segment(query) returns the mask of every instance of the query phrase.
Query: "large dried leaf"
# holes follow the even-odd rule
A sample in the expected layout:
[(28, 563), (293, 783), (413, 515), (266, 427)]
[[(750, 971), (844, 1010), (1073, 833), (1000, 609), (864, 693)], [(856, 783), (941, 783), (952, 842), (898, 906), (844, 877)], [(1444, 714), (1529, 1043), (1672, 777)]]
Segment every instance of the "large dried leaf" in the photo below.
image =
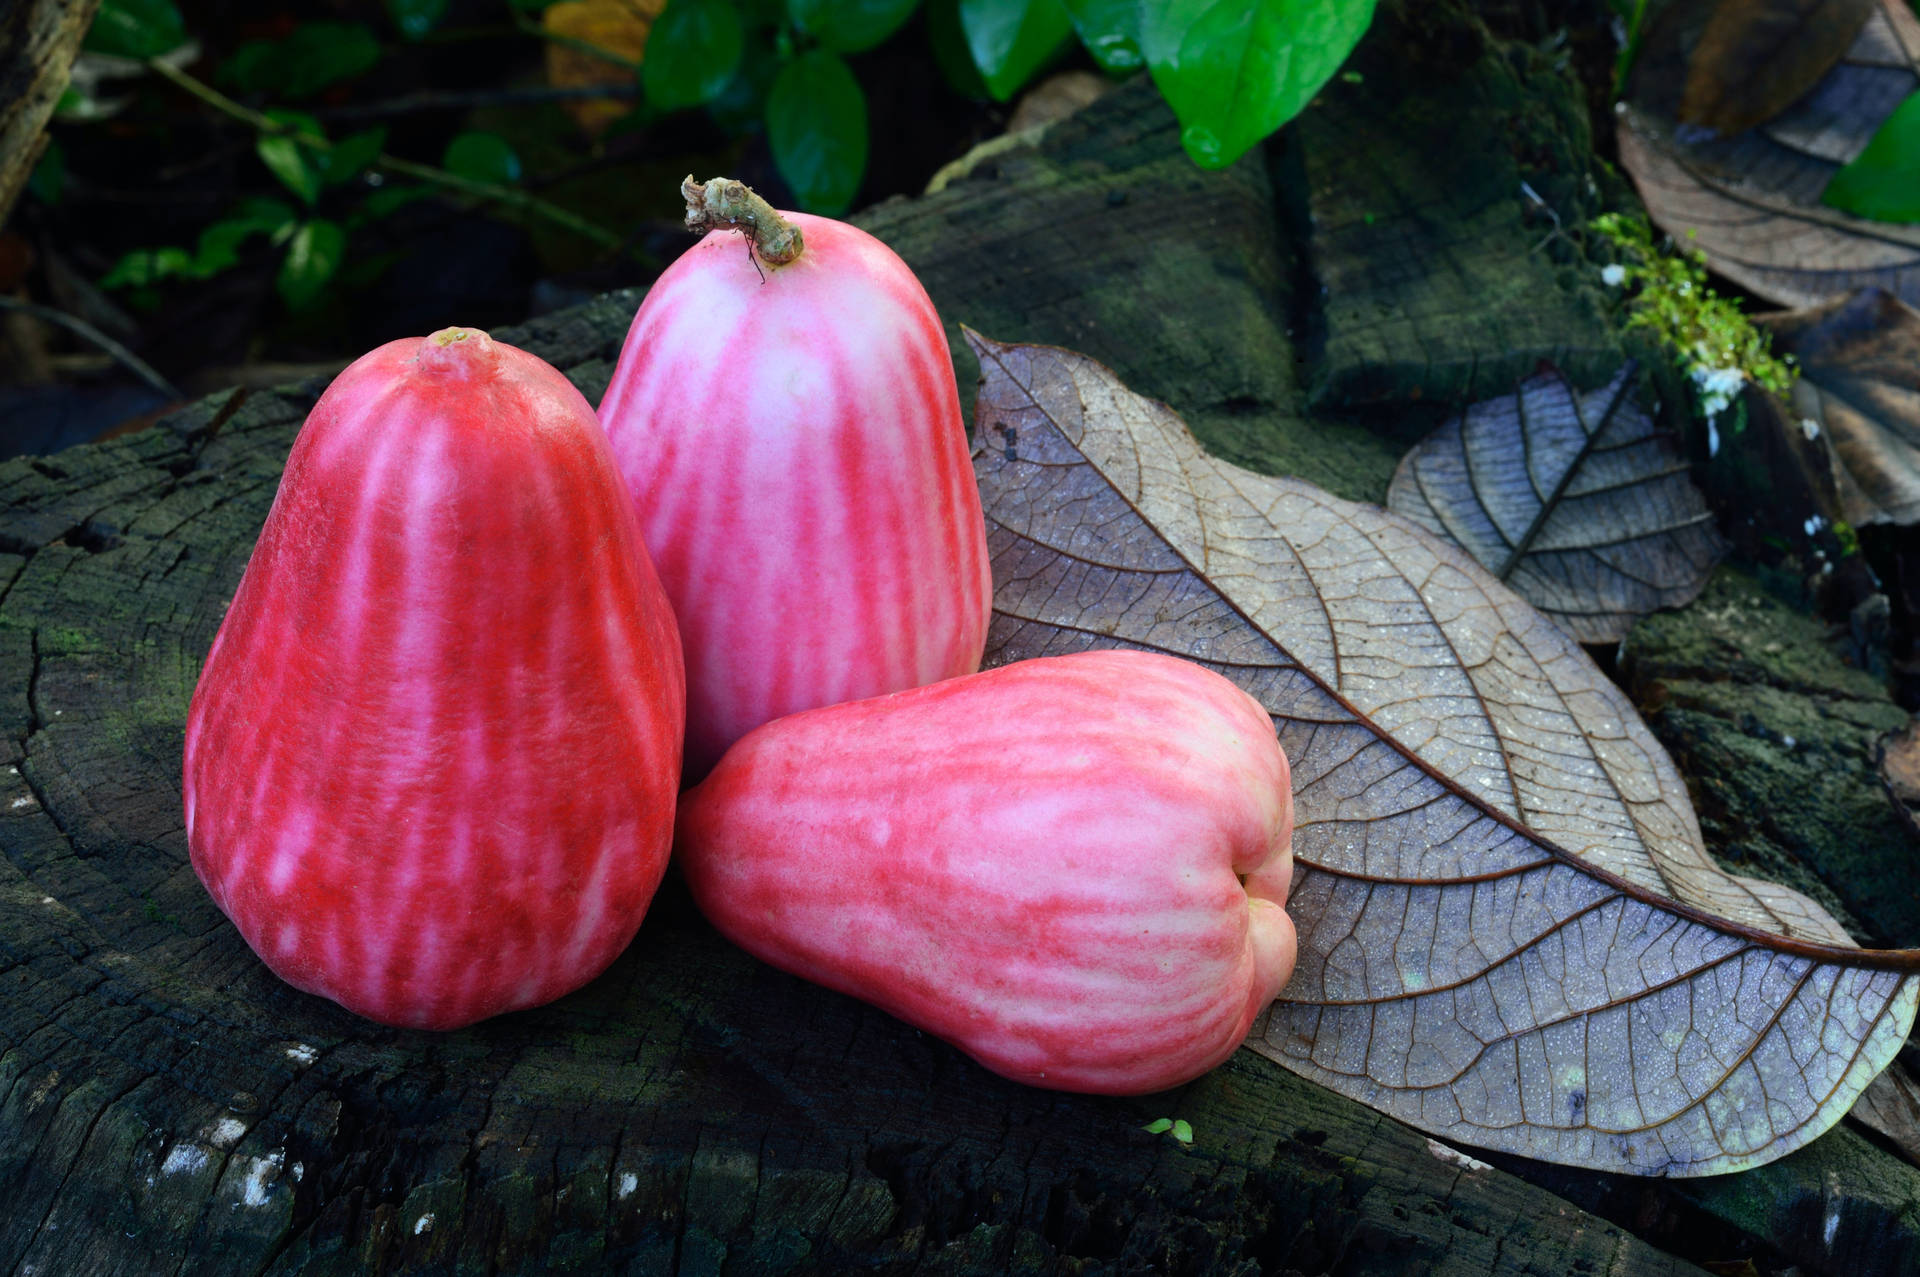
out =
[(1847, 51), (1874, 10), (1876, 0), (1720, 0), (1709, 17), (1688, 66), (1679, 116), (1681, 121), (1729, 134), (1751, 128), (1782, 112), (1823, 77)]
[(1387, 507), (1454, 543), (1582, 643), (1616, 643), (1644, 613), (1685, 604), (1697, 596), (1726, 547), (1671, 435), (1661, 431), (1631, 399), (1634, 367), (1629, 363), (1605, 386), (1581, 396), (1554, 370), (1525, 379), (1511, 395), (1473, 405), (1415, 446), (1402, 460), (1389, 487)]
[(1880, 289), (1869, 289), (1804, 310), (1758, 317), (1760, 323), (1772, 332), (1775, 350), (1797, 358), (1802, 374), (1794, 389), (1795, 408), (1829, 444), (1842, 517), (1855, 524), (1920, 522), (1920, 313)]
[(1920, 22), (1904, 0), (1881, 0), (1840, 63), (1786, 111), (1758, 127), (1726, 137), (1691, 138), (1674, 123), (1685, 70), (1711, 0), (1680, 0), (1666, 11), (1649, 40), (1618, 135), (1620, 154), (1655, 222), (1690, 247), (1703, 251), (1714, 269), (1771, 301), (1791, 307), (1811, 306), (1835, 294), (1875, 285), (1920, 306), (1920, 226), (1869, 221), (1826, 207), (1819, 198), (1833, 172), (1859, 154), (1888, 115), (1920, 86)]
[(1461, 553), (1394, 514), (1337, 499), (1303, 482), (1257, 475), (1204, 455), (1172, 410), (1131, 394), (1093, 360), (1054, 348), (1000, 345), (968, 333), (983, 370), (975, 454), (997, 584), (988, 658), (995, 663), (1096, 647), (1131, 646), (1187, 656), (1227, 674), (1269, 709), (1294, 768), (1297, 866), (1290, 906), (1302, 939), (1297, 974), (1249, 1043), (1305, 1075), (1446, 1139), (1618, 1172), (1693, 1176), (1757, 1165), (1804, 1143), (1836, 1120), (1901, 1045), (1920, 997), (1920, 953), (1859, 952), (1815, 904), (1783, 888), (1727, 876), (1707, 858), (1679, 775), (1625, 700), (1572, 640)]

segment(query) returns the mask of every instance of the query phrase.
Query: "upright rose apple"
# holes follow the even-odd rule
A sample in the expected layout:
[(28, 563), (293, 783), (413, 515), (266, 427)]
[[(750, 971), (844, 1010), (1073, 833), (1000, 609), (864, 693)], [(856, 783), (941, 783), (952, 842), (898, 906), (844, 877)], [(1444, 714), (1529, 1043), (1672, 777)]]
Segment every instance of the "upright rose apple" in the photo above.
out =
[[(932, 304), (906, 265), (878, 240), (850, 225), (800, 214), (777, 214), (738, 182), (688, 180), (689, 225), (717, 227), (655, 282), (634, 320), (599, 413), (634, 495), (646, 540), (679, 620), (688, 667), (688, 777), (699, 777), (743, 732), (783, 714), (928, 683), (978, 669), (992, 596), (985, 533), (944, 332)], [(752, 251), (730, 229), (748, 230)]]
[(316, 405), (299, 434), (263, 532), (208, 657), (188, 714), (184, 776), (185, 819), (194, 869), (258, 955), (287, 982), (387, 1024), (444, 1029), (556, 998), (599, 974), (631, 939), (665, 870), (679, 776), (685, 693), (677, 634), (603, 435), (582, 396), (552, 367), (477, 330), (457, 328), (380, 347), (344, 370)]
[(1226, 679), (1188, 661), (1127, 650), (1026, 661), (922, 688), (780, 718), (745, 736), (683, 801), (675, 852), (697, 902), (723, 933), (772, 965), (866, 1000), (960, 1047), (992, 1070), (1026, 1083), (1071, 1090), (1136, 1094), (1174, 1086), (1221, 1063), (1290, 976), (1297, 945), (1284, 905), (1291, 876), (1289, 772), (1268, 714)]

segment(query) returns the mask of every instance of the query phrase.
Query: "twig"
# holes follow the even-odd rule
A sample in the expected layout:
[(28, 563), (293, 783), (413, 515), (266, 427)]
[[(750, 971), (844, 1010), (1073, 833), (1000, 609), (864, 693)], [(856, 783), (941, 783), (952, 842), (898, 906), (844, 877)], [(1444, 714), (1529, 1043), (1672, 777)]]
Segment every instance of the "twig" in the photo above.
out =
[(0, 309), (20, 311), (42, 320), (62, 326), (98, 347), (170, 401), (184, 400), (186, 396), (163, 376), (124, 346), (83, 319), (53, 308), (0, 295)]
[[(543, 218), (607, 249), (618, 249), (623, 240), (612, 232), (524, 190), (468, 178), (440, 169), (383, 153), (374, 160), (374, 166), (388, 172), (404, 175), (481, 200), (518, 209)], [(290, 127), (238, 102), (192, 76), (157, 59), (147, 59), (148, 68), (212, 108), (265, 134), (293, 136), (316, 150), (330, 151), (334, 144), (322, 137)]]
[(457, 92), (426, 91), (378, 102), (318, 108), (311, 113), (326, 122), (380, 119), (415, 113), (442, 110), (464, 110), (479, 107), (529, 105), (580, 100), (631, 99), (638, 96), (637, 85), (627, 83), (562, 87), (508, 89), (491, 91)]

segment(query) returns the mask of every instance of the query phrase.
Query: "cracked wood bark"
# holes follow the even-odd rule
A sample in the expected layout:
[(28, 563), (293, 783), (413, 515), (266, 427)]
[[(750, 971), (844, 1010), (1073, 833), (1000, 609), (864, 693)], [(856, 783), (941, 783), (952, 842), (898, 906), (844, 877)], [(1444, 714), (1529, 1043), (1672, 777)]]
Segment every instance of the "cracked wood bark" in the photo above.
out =
[[(930, 1271), (1662, 1272), (1752, 1254), (1815, 1272), (1861, 1272), (1914, 1260), (1914, 1173), (1845, 1129), (1772, 1167), (1704, 1185), (1647, 1184), (1506, 1160), (1484, 1168), (1244, 1052), (1219, 1071), (1169, 1096), (1108, 1101), (1019, 1089), (882, 1015), (759, 966), (716, 939), (670, 880), (635, 945), (601, 981), (556, 1005), (439, 1037), (380, 1029), (280, 985), (252, 958), (188, 869), (178, 794), (182, 720), (197, 670), (268, 506), (293, 432), (319, 387), (206, 401), (146, 434), (0, 470), (0, 938), (0, 1199), (0, 1268), (25, 1273), (472, 1271)], [(1299, 388), (1337, 361), (1335, 350), (1297, 375), (1285, 327), (1315, 321), (1305, 221), (1275, 215), (1310, 158), (1300, 129), (1280, 149), (1281, 199), (1259, 157), (1222, 176), (1183, 167), (1172, 118), (1138, 85), (936, 198), (890, 205), (864, 218), (919, 270), (945, 315), (1005, 336), (1080, 345), (1204, 422), (1211, 443), (1370, 497), (1382, 493), (1400, 444), (1311, 414)], [(549, 357), (596, 398), (638, 297), (628, 293), (499, 336)], [(1111, 209), (1126, 256), (1089, 253), (1070, 228)], [(1138, 1129), (1160, 1115), (1193, 1123), (1192, 1149)], [(1404, 318), (1444, 353), (1447, 327), (1427, 313)], [(1224, 209), (1212, 223), (1189, 216), (1196, 197)], [(1556, 288), (1551, 261), (1514, 257)], [(1506, 253), (1512, 227), (1484, 226)]]
[(4, 224), (47, 144), (44, 129), (67, 83), (73, 62), (100, 0), (22, 0), (0, 7), (0, 225)]

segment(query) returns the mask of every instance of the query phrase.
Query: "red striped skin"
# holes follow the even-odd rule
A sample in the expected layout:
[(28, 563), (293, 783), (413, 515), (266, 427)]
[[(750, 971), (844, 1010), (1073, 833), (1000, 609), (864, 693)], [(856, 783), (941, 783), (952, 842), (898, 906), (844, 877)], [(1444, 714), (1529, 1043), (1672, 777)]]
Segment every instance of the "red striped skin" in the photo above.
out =
[(1297, 940), (1284, 906), (1292, 869), (1290, 776), (1268, 715), (1226, 679), (1187, 661), (1135, 651), (1103, 651), (1025, 661), (939, 684), (778, 719), (745, 736), (682, 802), (675, 855), (700, 907), (724, 934), (771, 965), (865, 1000), (959, 1047), (991, 1070), (1029, 1085), (1125, 1095), (1163, 1090), (1205, 1073), (1232, 1053), (1293, 971)]
[(687, 779), (697, 779), (743, 733), (773, 717), (974, 672), (983, 652), (992, 594), (985, 533), (943, 327), (929, 299), (906, 265), (878, 240), (844, 223), (789, 212), (805, 236), (805, 250), (791, 265), (757, 269), (737, 233), (712, 232), (661, 276), (638, 311), (599, 413), (638, 505), (644, 534), (680, 623), (688, 667)]
[(598, 975), (631, 940), (662, 877), (670, 845), (684, 720), (684, 678), (675, 625), (644, 550), (628, 495), (586, 401), (555, 369), (471, 329), (463, 340), (407, 339), (379, 347), (342, 372), (311, 412), (296, 441), (262, 534), (212, 648), (188, 711), (183, 793), (192, 864), (211, 894), (265, 963), (288, 982), (388, 1025), (445, 1030), (559, 997)]

